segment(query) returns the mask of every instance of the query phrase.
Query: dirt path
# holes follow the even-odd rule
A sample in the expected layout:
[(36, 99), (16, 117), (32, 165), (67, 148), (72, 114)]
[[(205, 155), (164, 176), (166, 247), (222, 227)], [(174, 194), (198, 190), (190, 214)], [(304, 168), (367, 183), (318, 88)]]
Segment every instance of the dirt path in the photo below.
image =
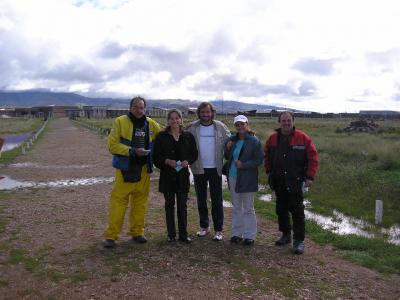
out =
[[(293, 257), (289, 248), (278, 248), (272, 245), (277, 236), (276, 224), (259, 218), (259, 233), (255, 247), (245, 248), (240, 245), (230, 245), (228, 238), (222, 243), (212, 242), (209, 237), (201, 239), (196, 238), (191, 245), (168, 245), (165, 240), (165, 232), (163, 202), (161, 195), (156, 192), (156, 173), (154, 176), (146, 230), (149, 243), (141, 245), (131, 243), (124, 233), (116, 250), (106, 251), (101, 246), (102, 235), (106, 225), (108, 200), (112, 184), (106, 182), (90, 185), (31, 188), (0, 192), (0, 299), (206, 299), (242, 299), (246, 298), (269, 299), (299, 298), (304, 299), (350, 298), (359, 299), (398, 299), (400, 295), (400, 280), (398, 276), (385, 276), (343, 260), (327, 247), (321, 247), (307, 240), (306, 255)], [(104, 139), (74, 125), (66, 119), (57, 119), (52, 122), (42, 138), (27, 155), (19, 157), (13, 164), (1, 167), (0, 173), (15, 179), (39, 182), (83, 178), (101, 178), (114, 176), (110, 165), (111, 157), (107, 151)], [(194, 235), (198, 220), (193, 196), (189, 202), (189, 231)], [(226, 208), (225, 237), (229, 237), (230, 209)]]

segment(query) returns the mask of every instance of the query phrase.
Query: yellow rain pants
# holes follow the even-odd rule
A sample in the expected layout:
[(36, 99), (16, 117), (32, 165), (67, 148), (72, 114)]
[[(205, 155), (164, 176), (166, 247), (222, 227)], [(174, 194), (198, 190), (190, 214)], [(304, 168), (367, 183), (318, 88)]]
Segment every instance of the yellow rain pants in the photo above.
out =
[(116, 168), (116, 177), (114, 186), (111, 193), (109, 208), (109, 217), (108, 226), (105, 233), (105, 239), (117, 240), (122, 228), (126, 210), (130, 201), (130, 213), (129, 217), (130, 223), (130, 229), (128, 235), (135, 236), (144, 235), (145, 218), (147, 207), (150, 185), (150, 175), (147, 171), (147, 167), (145, 164), (142, 168), (141, 177), (141, 181), (133, 183), (124, 182), (121, 171)]

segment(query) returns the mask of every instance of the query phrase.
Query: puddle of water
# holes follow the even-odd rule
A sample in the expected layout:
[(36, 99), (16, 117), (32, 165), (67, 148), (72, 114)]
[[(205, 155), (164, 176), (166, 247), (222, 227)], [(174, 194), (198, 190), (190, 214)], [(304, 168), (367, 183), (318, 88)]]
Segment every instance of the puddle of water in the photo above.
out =
[(9, 190), (21, 188), (30, 187), (34, 186), (36, 184), (33, 182), (23, 182), (17, 181), (5, 176), (1, 176), (0, 179), (0, 190)]
[(337, 234), (342, 235), (347, 235), (352, 234), (365, 237), (372, 238), (374, 237), (374, 234), (368, 232), (362, 229), (368, 225), (364, 221), (355, 219), (348, 217), (341, 213), (335, 210), (333, 212), (333, 217), (328, 217), (320, 215), (311, 211), (305, 210), (306, 219), (312, 220), (314, 221), (323, 228), (331, 231)]
[(89, 165), (70, 165), (66, 166), (60, 165), (41, 165), (37, 163), (34, 163), (27, 162), (23, 163), (17, 163), (8, 165), (11, 167), (18, 168), (31, 168), (50, 169), (82, 169), (90, 167)]
[(347, 216), (342, 213), (335, 210), (333, 212), (333, 217), (328, 217), (320, 215), (316, 213), (305, 210), (306, 219), (312, 220), (314, 221), (323, 228), (331, 231), (337, 234), (342, 235), (346, 235), (353, 234), (359, 236), (370, 238), (375, 238), (385, 236), (387, 237), (387, 242), (397, 245), (400, 245), (400, 225), (395, 225), (387, 229), (384, 228), (380, 229), (380, 233), (376, 234), (367, 231), (363, 228), (374, 228), (374, 226), (364, 221), (359, 219), (353, 218)]
[(11, 136), (3, 136), (4, 142), (2, 149), (3, 152), (11, 150), (19, 146), (25, 141), (31, 137), (31, 133), (26, 133), (26, 134)]
[(44, 182), (39, 182), (39, 183), (27, 181), (20, 181), (14, 180), (6, 176), (0, 176), (0, 190), (11, 190), (23, 188), (34, 188), (57, 187), (66, 187), (77, 186), (86, 185), (84, 186), (105, 183), (109, 183), (114, 181), (114, 177), (101, 177), (83, 178), (79, 178), (63, 180)]
[(258, 187), (259, 191), (262, 191), (267, 189), (268, 188), (270, 187), (267, 185), (259, 184)]
[[(400, 245), (400, 225), (394, 225), (388, 229), (384, 228), (380, 229), (378, 234), (372, 233), (367, 231), (366, 228), (374, 229), (376, 227), (362, 220), (346, 216), (342, 213), (336, 210), (333, 211), (333, 216), (331, 217), (324, 216), (306, 209), (305, 210), (305, 216), (307, 220), (311, 220), (315, 222), (320, 226), (325, 229), (333, 232), (340, 235), (348, 235), (352, 234), (368, 238), (375, 238), (385, 236), (387, 237), (387, 242), (397, 245)], [(266, 194), (259, 197), (260, 200), (268, 202), (272, 200), (271, 194)], [(311, 204), (309, 200), (305, 198), (304, 200), (304, 204), (306, 208), (311, 208)]]
[(233, 207), (232, 203), (228, 201), (223, 200), (223, 207), (225, 207), (229, 208)]
[[(225, 175), (222, 175), (222, 188), (226, 188), (228, 187), (227, 178)], [(190, 184), (193, 185), (194, 185), (194, 178), (191, 170), (189, 167), (190, 179)]]
[(400, 245), (400, 225), (394, 225), (388, 229), (384, 229), (382, 230), (383, 234), (387, 235), (389, 237), (387, 241), (393, 244)]
[(259, 196), (258, 199), (262, 201), (269, 202), (273, 201), (272, 200), (272, 195), (270, 194), (263, 194)]

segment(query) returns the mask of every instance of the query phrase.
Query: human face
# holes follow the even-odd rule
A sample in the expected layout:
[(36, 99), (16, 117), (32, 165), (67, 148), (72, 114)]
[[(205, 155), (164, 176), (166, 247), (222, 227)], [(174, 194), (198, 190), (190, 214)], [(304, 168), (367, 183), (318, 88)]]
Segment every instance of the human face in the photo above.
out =
[(236, 122), (234, 125), (238, 134), (240, 135), (238, 136), (244, 136), (244, 134), (248, 132), (248, 123), (246, 122)]
[(199, 114), (200, 122), (205, 125), (208, 125), (212, 123), (213, 115), (213, 113), (210, 107), (211, 106), (207, 106), (203, 108), (199, 111)]
[(139, 119), (142, 117), (143, 117), (145, 110), (145, 106), (143, 101), (139, 99), (139, 100), (134, 101), (131, 106), (130, 111), (135, 117)]
[(280, 120), (280, 124), (281, 132), (286, 135), (290, 134), (293, 130), (294, 125), (294, 121), (292, 117), (289, 113), (285, 113), (281, 115)]
[(182, 124), (182, 120), (179, 115), (175, 112), (172, 112), (169, 117), (167, 121), (168, 124), (172, 130), (177, 129), (179, 129)]

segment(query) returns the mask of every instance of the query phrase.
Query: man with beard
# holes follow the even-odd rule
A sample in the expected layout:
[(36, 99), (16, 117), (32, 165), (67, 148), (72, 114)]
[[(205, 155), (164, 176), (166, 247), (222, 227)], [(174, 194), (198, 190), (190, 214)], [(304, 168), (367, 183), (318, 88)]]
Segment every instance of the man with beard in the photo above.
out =
[(286, 111), (280, 114), (278, 118), (280, 128), (268, 138), (265, 147), (265, 161), (264, 161), (266, 173), (269, 174), (269, 182), (271, 189), (275, 191), (276, 197), (276, 212), (278, 216), (279, 229), (282, 233), (281, 238), (274, 244), (281, 247), (292, 242), (291, 234), (292, 229), (289, 212), (293, 222), (293, 250), (295, 254), (304, 254), (305, 220), (303, 198), (303, 190), (312, 186), (318, 167), (318, 157), (316, 149), (310, 137), (303, 132), (294, 127), (294, 115)]
[(105, 233), (105, 240), (103, 244), (105, 248), (112, 248), (116, 245), (116, 241), (121, 231), (126, 210), (130, 200), (130, 230), (128, 234), (132, 237), (132, 241), (139, 243), (146, 243), (147, 241), (144, 235), (145, 217), (147, 207), (150, 184), (150, 173), (152, 173), (152, 167), (151, 154), (152, 144), (160, 130), (159, 124), (150, 118), (145, 116), (145, 111), (146, 103), (144, 98), (139, 97), (135, 97), (131, 100), (129, 113), (115, 119), (111, 132), (108, 138), (108, 144), (109, 150), (113, 156), (113, 167), (116, 168), (115, 183), (111, 193), (109, 208), (109, 215), (108, 226)]
[(225, 143), (230, 136), (230, 132), (224, 123), (214, 120), (216, 111), (211, 103), (207, 102), (203, 102), (198, 107), (197, 112), (198, 120), (190, 124), (187, 129), (195, 137), (199, 154), (199, 158), (190, 166), (194, 177), (194, 181), (197, 198), (198, 208), (200, 223), (200, 230), (196, 233), (200, 237), (204, 237), (210, 232), (209, 227), (209, 220), (207, 202), (207, 184), (210, 188), (211, 206), (211, 212), (215, 234), (213, 238), (214, 241), (220, 241), (224, 238), (222, 234), (224, 215), (223, 210), (222, 187), (223, 148)]

